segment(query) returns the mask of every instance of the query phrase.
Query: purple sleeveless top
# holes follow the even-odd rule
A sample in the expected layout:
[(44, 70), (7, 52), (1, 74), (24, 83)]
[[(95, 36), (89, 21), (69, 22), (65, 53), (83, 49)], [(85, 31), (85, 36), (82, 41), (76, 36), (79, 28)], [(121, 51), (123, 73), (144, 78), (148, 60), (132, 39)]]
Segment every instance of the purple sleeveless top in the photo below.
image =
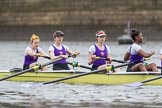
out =
[[(130, 62), (139, 62), (143, 60), (143, 57), (141, 55), (137, 54), (131, 54), (130, 58)], [(132, 46), (130, 47), (130, 51), (131, 53)]]
[[(54, 48), (54, 52), (55, 56), (64, 55), (66, 55), (66, 51), (63, 45), (62, 44), (62, 49), (61, 50), (57, 49), (54, 45), (52, 45)], [(56, 62), (55, 61), (55, 65), (57, 63), (66, 63), (66, 59), (64, 58)]]
[[(37, 56), (35, 57), (28, 55), (25, 56), (24, 65), (29, 65), (35, 62), (37, 62), (38, 58)], [(39, 53), (38, 49), (36, 49), (36, 53)]]
[[(96, 45), (94, 45), (96, 50), (94, 54), (98, 57), (100, 57), (107, 58), (108, 54), (108, 51), (105, 44), (104, 46), (104, 50), (100, 50)], [(102, 59), (98, 59), (100, 60), (96, 60), (92, 63), (94, 64), (92, 65), (99, 66), (106, 64), (106, 60)]]

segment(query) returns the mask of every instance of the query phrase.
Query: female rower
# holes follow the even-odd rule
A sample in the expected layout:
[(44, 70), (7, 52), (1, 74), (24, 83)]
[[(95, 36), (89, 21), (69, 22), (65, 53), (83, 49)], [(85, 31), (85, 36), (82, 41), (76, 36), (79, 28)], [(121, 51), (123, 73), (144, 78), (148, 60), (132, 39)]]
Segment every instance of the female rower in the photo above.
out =
[[(105, 31), (101, 30), (98, 30), (96, 33), (96, 38), (97, 42), (91, 46), (90, 47), (88, 53), (89, 51), (88, 56), (88, 64), (91, 65), (92, 63), (92, 70), (91, 68), (92, 72), (94, 70), (103, 69), (101, 68), (106, 68), (106, 66), (112, 62), (112, 56), (110, 55), (111, 53), (109, 46), (105, 44), (107, 33), (106, 35)], [(97, 59), (98, 58), (100, 59)]]
[(126, 53), (124, 57), (124, 61), (130, 60), (130, 64), (128, 66), (127, 71), (130, 71), (128, 72), (133, 71), (131, 72), (138, 71), (152, 71), (156, 72), (158, 71), (157, 67), (155, 63), (151, 63), (146, 65), (144, 63), (144, 57), (146, 58), (150, 57), (156, 53), (153, 51), (152, 51), (148, 53), (144, 51), (140, 45), (141, 42), (142, 44), (143, 37), (141, 32), (136, 30), (132, 30), (131, 37), (134, 42), (133, 44), (129, 46)]
[[(37, 63), (38, 57), (45, 56), (43, 57), (48, 57), (48, 56), (39, 46), (40, 40), (39, 36), (38, 36), (34, 34), (33, 34), (30, 39), (30, 46), (28, 46), (25, 50), (25, 57), (24, 61), (23, 70), (31, 68), (36, 65), (40, 64), (41, 63)], [(45, 67), (43, 68), (42, 69), (42, 70), (46, 70), (46, 67)]]
[(80, 52), (78, 51), (74, 52), (69, 49), (69, 47), (68, 47), (61, 42), (63, 42), (64, 34), (62, 31), (58, 31), (54, 32), (53, 36), (54, 40), (54, 44), (50, 46), (48, 52), (49, 50), (49, 54), (52, 61), (53, 60), (59, 57), (63, 58), (61, 60), (54, 63), (53, 66), (53, 70), (68, 70), (70, 69), (67, 64), (66, 60), (68, 57), (68, 55), (72, 55), (72, 57), (77, 57), (75, 56), (79, 55)]

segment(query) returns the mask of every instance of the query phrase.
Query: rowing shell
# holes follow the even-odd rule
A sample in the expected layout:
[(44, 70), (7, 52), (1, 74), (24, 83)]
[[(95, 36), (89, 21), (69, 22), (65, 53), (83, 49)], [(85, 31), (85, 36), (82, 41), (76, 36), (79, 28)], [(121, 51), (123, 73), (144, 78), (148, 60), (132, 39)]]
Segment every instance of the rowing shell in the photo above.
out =
[[(161, 74), (160, 72), (119, 72), (115, 73), (106, 73), (108, 74), (103, 73), (93, 74), (80, 77), (63, 81), (64, 83), (77, 84), (97, 84), (116, 85), (131, 83), (140, 81), (155, 77)], [(81, 70), (60, 70), (58, 71), (51, 71), (33, 72), (28, 72), (24, 74), (14, 77), (10, 79), (7, 80), (12, 81), (29, 82), (45, 82), (57, 79), (62, 78), (68, 77), (73, 75), (83, 73), (87, 71)], [(162, 85), (162, 79), (160, 79), (146, 83), (146, 85)], [(1, 70), (0, 73), (0, 78), (2, 78), (9, 75), (14, 74), (6, 70)]]

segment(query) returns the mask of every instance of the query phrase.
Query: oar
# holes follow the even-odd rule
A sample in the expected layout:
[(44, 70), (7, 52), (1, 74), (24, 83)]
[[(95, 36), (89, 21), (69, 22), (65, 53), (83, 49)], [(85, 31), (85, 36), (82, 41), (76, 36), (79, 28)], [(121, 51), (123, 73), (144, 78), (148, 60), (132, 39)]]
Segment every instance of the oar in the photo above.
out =
[(78, 62), (72, 61), (74, 62), (66, 62), (69, 64), (73, 66), (74, 67), (81, 67), (86, 69), (90, 69), (91, 71), (91, 67), (86, 66), (82, 65), (81, 66)]
[(39, 56), (50, 60), (51, 58), (48, 56)]
[[(113, 59), (112, 60), (112, 61), (120, 63), (127, 63), (129, 62), (121, 60)], [(109, 60), (108, 58), (100, 57), (96, 57), (96, 59)], [(141, 61), (147, 61), (151, 59), (149, 58), (143, 58), (145, 59)]]
[(127, 61), (125, 61), (113, 59), (112, 61), (120, 63), (127, 63)]
[(136, 87), (141, 86), (148, 82), (149, 82), (160, 79), (161, 77), (162, 79), (162, 75), (159, 75), (159, 76), (145, 80), (138, 82), (128, 84), (124, 84), (124, 85), (132, 87)]
[(25, 73), (30, 71), (34, 71), (40, 69), (41, 69), (41, 68), (54, 63), (54, 62), (58, 61), (62, 59), (63, 58), (60, 57), (56, 58), (56, 59), (42, 65), (38, 65), (33, 67), (32, 68), (21, 71), (9, 76), (3, 77), (5, 78), (0, 78), (0, 82), (1, 81), (14, 77)]
[[(36, 84), (31, 85), (31, 88), (39, 87), (40, 86), (49, 84), (58, 82), (66, 80), (75, 78), (88, 75), (101, 72), (104, 71), (108, 70), (107, 69), (106, 67), (105, 69), (97, 70), (89, 72), (87, 72), (80, 74), (75, 75), (68, 77), (58, 79), (51, 81), (42, 83)], [(114, 68), (117, 68), (129, 65), (131, 63), (124, 63), (126, 64), (117, 65), (119, 66), (114, 66)]]
[[(120, 63), (127, 63), (127, 61), (118, 60), (116, 59), (112, 59), (112, 61)], [(102, 57), (96, 57), (96, 59), (108, 60), (109, 62), (110, 59)]]

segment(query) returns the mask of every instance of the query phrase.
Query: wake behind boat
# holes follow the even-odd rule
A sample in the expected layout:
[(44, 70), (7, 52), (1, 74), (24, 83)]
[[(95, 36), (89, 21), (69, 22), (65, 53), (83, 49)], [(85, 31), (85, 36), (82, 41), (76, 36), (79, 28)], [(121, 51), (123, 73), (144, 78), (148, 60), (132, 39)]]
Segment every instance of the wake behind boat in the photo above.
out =
[[(100, 72), (101, 73), (97, 73), (89, 75), (83, 76), (76, 78), (74, 78), (62, 81), (61, 82), (73, 84), (99, 84), (104, 85), (102, 84), (109, 85), (115, 85), (126, 84), (140, 81), (145, 80), (156, 77), (162, 74), (159, 72), (125, 72), (107, 73), (107, 74)], [(82, 70), (61, 70), (57, 71), (44, 71), (32, 72), (28, 72), (18, 76), (16, 76), (7, 80), (12, 81), (29, 82), (45, 82), (55, 80), (57, 79), (69, 77), (74, 75), (78, 75), (80, 74), (89, 72), (90, 71)], [(0, 78), (2, 78), (12, 74), (14, 74), (15, 73), (8, 71), (10, 70), (0, 70)], [(159, 79), (157, 80), (145, 83), (147, 85), (162, 85), (162, 79)]]

